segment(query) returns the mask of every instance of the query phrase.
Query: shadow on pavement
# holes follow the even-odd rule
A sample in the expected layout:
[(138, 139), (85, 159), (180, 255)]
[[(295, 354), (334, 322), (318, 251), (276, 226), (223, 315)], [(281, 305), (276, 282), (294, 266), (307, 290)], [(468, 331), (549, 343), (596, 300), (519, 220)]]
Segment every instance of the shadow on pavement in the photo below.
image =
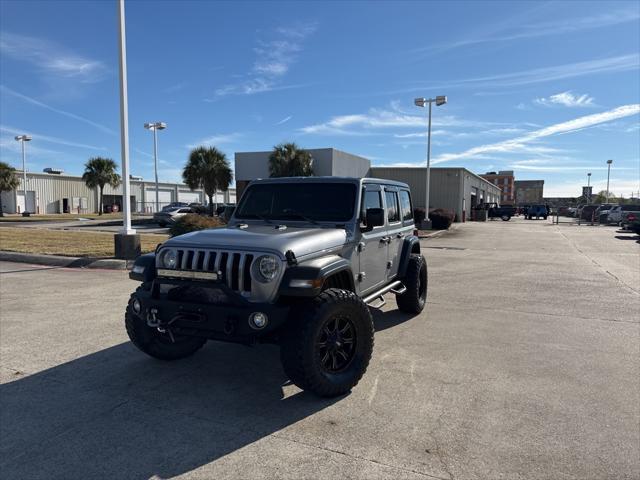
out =
[[(399, 325), (417, 317), (417, 315), (413, 315), (402, 312), (396, 309), (389, 311), (382, 311), (375, 309), (371, 309), (375, 330), (376, 332), (385, 330)], [(395, 298), (391, 301), (395, 302)]]
[(616, 235), (615, 238), (621, 240), (633, 240), (640, 241), (640, 236), (633, 234), (631, 235), (624, 236), (620, 235)]
[(174, 362), (162, 362), (147, 357), (128, 343), (117, 345), (0, 386), (0, 470), (3, 478), (114, 478), (147, 479), (156, 475), (161, 478), (176, 476), (205, 465), (320, 411), (341, 399), (323, 399), (301, 392), (283, 399), (282, 385), (287, 380), (281, 369), (277, 347), (266, 345), (250, 348), (237, 345), (210, 342), (192, 358)]

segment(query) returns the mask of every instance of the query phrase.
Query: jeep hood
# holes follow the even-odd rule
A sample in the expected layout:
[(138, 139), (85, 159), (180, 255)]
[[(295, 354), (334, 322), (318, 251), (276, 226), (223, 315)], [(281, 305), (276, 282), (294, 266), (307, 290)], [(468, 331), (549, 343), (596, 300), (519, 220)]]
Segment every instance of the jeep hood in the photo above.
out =
[(183, 247), (206, 249), (223, 249), (278, 253), (283, 259), (286, 252), (290, 250), (299, 258), (321, 251), (328, 251), (341, 247), (350, 240), (351, 235), (343, 228), (331, 228), (327, 227), (307, 228), (288, 226), (281, 230), (275, 225), (249, 225), (245, 228), (230, 227), (204, 230), (190, 233), (175, 237), (165, 242), (162, 246)]

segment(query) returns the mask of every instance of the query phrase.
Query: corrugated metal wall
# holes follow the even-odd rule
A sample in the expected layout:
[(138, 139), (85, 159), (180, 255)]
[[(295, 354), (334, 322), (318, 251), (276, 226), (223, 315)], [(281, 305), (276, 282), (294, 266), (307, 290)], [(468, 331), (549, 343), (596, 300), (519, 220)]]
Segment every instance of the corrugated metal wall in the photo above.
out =
[[(472, 188), (476, 188), (485, 201), (499, 202), (500, 194), (500, 189), (471, 172), (463, 168), (431, 168), (430, 177), (430, 208), (442, 208), (452, 210), (456, 213), (458, 220), (463, 219), (463, 213), (466, 209), (464, 216), (469, 219), (471, 204), (471, 194)], [(426, 204), (426, 167), (415, 168), (399, 167), (371, 167), (369, 175), (373, 177), (390, 179), (407, 183), (411, 189), (414, 207), (424, 208)]]
[[(81, 213), (97, 213), (98, 201), (98, 195), (96, 190), (88, 189), (81, 177), (35, 173), (27, 173), (27, 192), (35, 192), (37, 213), (43, 214), (62, 213), (63, 199), (68, 199), (68, 206), (76, 213), (77, 207), (81, 206)], [(132, 181), (130, 183), (130, 192), (136, 203), (131, 205), (134, 212), (145, 202), (155, 202), (155, 182)], [(3, 192), (1, 199), (5, 213), (15, 213), (17, 196), (22, 197), (23, 186), (21, 172), (17, 172), (20, 183), (16, 192)], [(188, 187), (182, 184), (159, 183), (159, 190), (171, 191), (171, 201), (177, 201), (179, 191), (189, 191)], [(231, 189), (227, 192), (218, 194), (216, 200), (220, 203), (226, 202), (235, 203), (235, 189)], [(122, 195), (122, 186), (115, 189), (109, 186), (105, 186), (104, 195)], [(202, 191), (197, 191), (202, 199), (207, 199)]]

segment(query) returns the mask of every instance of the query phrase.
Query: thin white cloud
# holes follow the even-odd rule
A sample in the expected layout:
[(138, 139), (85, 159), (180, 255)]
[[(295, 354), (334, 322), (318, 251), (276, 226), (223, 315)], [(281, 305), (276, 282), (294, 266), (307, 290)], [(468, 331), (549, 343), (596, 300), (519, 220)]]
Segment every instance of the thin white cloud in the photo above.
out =
[(461, 159), (472, 159), (479, 154), (513, 152), (519, 150), (529, 150), (528, 144), (545, 137), (577, 131), (600, 124), (640, 113), (640, 104), (626, 105), (604, 112), (581, 117), (530, 132), (522, 136), (509, 140), (479, 146), (471, 148), (459, 153), (446, 153), (439, 156), (434, 160), (434, 164)]
[(441, 88), (463, 88), (468, 87), (493, 89), (528, 85), (566, 79), (595, 74), (629, 71), (637, 71), (640, 66), (640, 54), (634, 53), (618, 56), (539, 68), (522, 71), (461, 79), (436, 82), (429, 84), (415, 84), (402, 89), (381, 93), (388, 94), (395, 94), (415, 92)]
[(275, 123), (275, 126), (281, 125), (287, 122), (293, 118), (293, 117), (294, 116), (290, 115)]
[(200, 139), (200, 140), (191, 144), (185, 146), (190, 149), (196, 148), (202, 146), (216, 146), (222, 144), (227, 144), (232, 143), (236, 141), (241, 137), (241, 133), (233, 132), (235, 133), (222, 134), (214, 135)]
[(58, 109), (33, 98), (15, 91), (3, 85), (0, 85), (0, 94), (9, 95), (22, 100), (33, 105), (46, 109), (92, 126), (104, 132), (112, 135), (116, 135), (116, 132), (108, 127), (83, 117), (64, 110)]
[(107, 72), (107, 68), (103, 62), (86, 58), (67, 49), (55, 43), (41, 38), (4, 32), (0, 37), (0, 53), (15, 60), (28, 62), (35, 66), (45, 74), (76, 79), (86, 83), (91, 83), (101, 80)]
[(535, 103), (546, 106), (556, 106), (558, 105), (568, 107), (590, 107), (594, 106), (594, 98), (587, 95), (589, 94), (575, 95), (570, 91), (566, 91), (561, 93), (555, 94), (548, 97), (543, 97), (535, 99)]
[(107, 148), (75, 142), (55, 137), (49, 136), (23, 129), (20, 129), (4, 125), (0, 125), (0, 132), (8, 133), (12, 135), (16, 135), (27, 134), (33, 136), (33, 142), (44, 142), (79, 148), (84, 149), (106, 151)]
[(239, 82), (222, 86), (215, 90), (215, 97), (222, 97), (230, 95), (251, 95), (276, 90), (300, 87), (304, 85), (280, 85), (283, 79), (296, 60), (303, 47), (303, 41), (316, 31), (316, 24), (301, 24), (293, 27), (281, 27), (276, 29), (277, 38), (266, 41), (259, 41), (254, 50), (256, 58), (251, 69)]
[[(573, 16), (566, 18), (534, 22), (509, 21), (495, 27), (490, 32), (473, 36), (456, 41), (415, 49), (414, 53), (418, 52), (429, 53), (441, 52), (453, 49), (481, 44), (502, 42), (522, 39), (561, 35), (590, 29), (601, 28), (632, 22), (637, 22), (640, 17), (640, 10), (632, 6), (587, 16)], [(528, 12), (525, 18), (533, 18), (533, 12)]]
[[(408, 128), (426, 128), (427, 122), (425, 116), (408, 114), (401, 110), (391, 110), (372, 108), (366, 113), (350, 114), (331, 117), (328, 121), (303, 127), (300, 129), (300, 133), (313, 134), (367, 135), (377, 134), (379, 130), (387, 129)], [(508, 125), (488, 122), (479, 122), (471, 120), (464, 120), (451, 115), (440, 115), (433, 119), (432, 127), (436, 129), (442, 127), (469, 127), (485, 128), (491, 126)]]

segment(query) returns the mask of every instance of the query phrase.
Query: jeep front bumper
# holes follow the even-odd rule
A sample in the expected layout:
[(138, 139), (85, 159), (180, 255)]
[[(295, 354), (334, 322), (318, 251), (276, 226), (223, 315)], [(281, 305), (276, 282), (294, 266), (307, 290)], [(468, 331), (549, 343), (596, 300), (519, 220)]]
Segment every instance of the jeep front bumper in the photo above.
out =
[[(145, 320), (150, 327), (169, 331), (178, 335), (199, 336), (218, 340), (251, 343), (276, 331), (288, 320), (289, 306), (265, 303), (252, 303), (222, 283), (188, 281), (156, 278), (150, 290), (139, 290), (132, 300), (133, 313)], [(253, 319), (259, 313), (266, 317), (266, 323), (260, 328)]]

